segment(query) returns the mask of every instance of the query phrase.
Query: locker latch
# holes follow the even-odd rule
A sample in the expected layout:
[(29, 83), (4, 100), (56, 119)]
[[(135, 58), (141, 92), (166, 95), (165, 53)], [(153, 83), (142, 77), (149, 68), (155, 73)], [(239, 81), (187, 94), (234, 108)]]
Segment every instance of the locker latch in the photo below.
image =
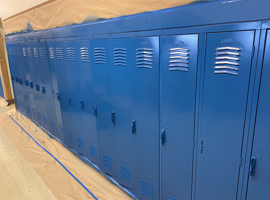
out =
[(68, 96), (67, 99), (68, 104), (71, 106), (71, 96)]
[(18, 82), (19, 82), (19, 78), (17, 77), (15, 77), (15, 81)]
[(34, 86), (36, 87), (36, 91), (40, 91), (40, 86), (41, 85), (37, 84)]
[(42, 88), (42, 93), (45, 94), (46, 92), (46, 90), (44, 86)]
[(29, 86), (29, 80), (25, 80), (25, 85), (28, 86)]
[(161, 142), (163, 146), (166, 142), (166, 137), (165, 130), (163, 129), (161, 129)]
[(57, 95), (57, 101), (60, 101), (60, 93), (55, 94)]
[(14, 81), (14, 76), (11, 76), (12, 81)]
[(22, 83), (22, 79), (19, 79), (20, 86), (21, 84), (22, 86), (23, 81)]
[(93, 113), (96, 118), (97, 116), (97, 106), (95, 104), (93, 107)]
[(85, 109), (84, 105), (84, 101), (83, 100), (80, 102), (81, 108), (81, 110), (84, 111)]
[(30, 82), (29, 86), (30, 84), (30, 88), (34, 88), (34, 83), (32, 82)]
[(133, 120), (132, 123), (132, 134), (135, 134), (136, 132), (136, 120)]
[(257, 158), (254, 156), (252, 156), (250, 162), (249, 170), (249, 174), (250, 176), (254, 176), (255, 175), (256, 163)]
[(111, 114), (111, 120), (114, 125), (115, 125), (115, 112), (114, 110)]

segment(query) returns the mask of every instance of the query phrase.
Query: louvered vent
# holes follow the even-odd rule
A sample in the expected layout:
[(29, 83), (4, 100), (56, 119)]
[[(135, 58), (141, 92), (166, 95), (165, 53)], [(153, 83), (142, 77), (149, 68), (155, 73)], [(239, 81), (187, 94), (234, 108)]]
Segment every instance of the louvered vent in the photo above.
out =
[(177, 198), (173, 197), (169, 195), (168, 198), (168, 200), (180, 200)]
[(188, 70), (189, 49), (187, 48), (171, 48), (170, 51), (169, 67), (169, 71), (182, 71), (187, 72)]
[(146, 181), (142, 180), (140, 180), (140, 193), (143, 195), (148, 196), (148, 197), (153, 199), (154, 197), (154, 188), (153, 184), (150, 183)]
[(41, 113), (39, 112), (37, 113), (38, 117), (38, 120), (42, 121)]
[(126, 63), (126, 49), (124, 48), (115, 48), (114, 51), (114, 65), (117, 66), (127, 66)]
[(50, 121), (50, 128), (51, 130), (55, 130), (55, 123), (52, 121)]
[(89, 49), (86, 47), (82, 47), (81, 49), (80, 47), (81, 55), (81, 61), (84, 62), (90, 62), (89, 57)]
[(83, 150), (84, 148), (84, 146), (83, 139), (79, 138), (77, 138), (77, 147)]
[(153, 65), (152, 61), (153, 49), (147, 48), (138, 48), (137, 50), (136, 48), (137, 68), (145, 68), (152, 69), (152, 63)]
[(16, 55), (16, 49), (17, 48), (13, 47), (13, 55)]
[(45, 57), (45, 49), (41, 47), (39, 49), (39, 54), (40, 58), (44, 59)]
[(29, 46), (27, 49), (28, 57), (32, 57), (32, 50)]
[(90, 146), (90, 156), (91, 156), (97, 159), (97, 152), (96, 147), (95, 147), (91, 145)]
[(67, 49), (67, 55), (68, 61), (75, 61), (75, 49), (71, 47), (70, 47), (68, 48)]
[(62, 125), (59, 125), (59, 131), (62, 136), (64, 135), (63, 129)]
[(106, 59), (105, 48), (104, 48), (98, 47), (100, 48), (94, 48), (95, 62), (95, 64), (106, 64)]
[(46, 116), (43, 116), (44, 124), (48, 125), (48, 121)]
[(71, 132), (66, 132), (66, 137), (67, 141), (71, 142), (72, 143), (73, 143), (73, 139), (72, 134)]
[(120, 166), (120, 178), (126, 180), (126, 181), (131, 182), (131, 172), (129, 168), (122, 166)]
[(108, 155), (103, 155), (102, 157), (103, 165), (104, 167), (108, 167), (106, 168), (112, 169), (112, 161), (111, 157), (107, 156)]
[(51, 60), (52, 59), (54, 59), (54, 51), (53, 47), (50, 47), (49, 50)]
[(35, 46), (33, 49), (34, 57), (38, 58), (36, 57), (38, 57), (38, 50)]
[(9, 55), (13, 55), (12, 49), (13, 48), (9, 47)]
[(240, 55), (241, 48), (231, 47), (220, 47), (216, 49), (215, 65), (214, 70), (215, 75), (216, 74), (222, 74), (239, 75)]
[(57, 48), (56, 49), (56, 56), (58, 60), (63, 60), (64, 55), (63, 54), (63, 48), (59, 47)]
[(23, 56), (27, 56), (26, 48), (24, 47), (22, 48)]

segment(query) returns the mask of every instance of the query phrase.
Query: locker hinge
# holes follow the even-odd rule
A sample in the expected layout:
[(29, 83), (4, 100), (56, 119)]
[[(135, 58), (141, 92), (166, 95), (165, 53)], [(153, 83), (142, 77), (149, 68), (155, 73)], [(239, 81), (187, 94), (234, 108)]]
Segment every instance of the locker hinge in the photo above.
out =
[(252, 57), (254, 57), (255, 50), (255, 46), (253, 46), (252, 51)]
[(239, 165), (240, 168), (242, 165), (242, 158), (240, 158)]

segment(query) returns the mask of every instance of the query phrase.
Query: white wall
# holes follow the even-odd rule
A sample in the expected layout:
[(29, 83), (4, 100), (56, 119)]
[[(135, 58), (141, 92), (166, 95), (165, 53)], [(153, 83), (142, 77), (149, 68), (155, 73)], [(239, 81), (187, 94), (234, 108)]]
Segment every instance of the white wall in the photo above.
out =
[(0, 17), (3, 20), (7, 18), (20, 12), (24, 11), (37, 5), (45, 2), (49, 0), (0, 0)]

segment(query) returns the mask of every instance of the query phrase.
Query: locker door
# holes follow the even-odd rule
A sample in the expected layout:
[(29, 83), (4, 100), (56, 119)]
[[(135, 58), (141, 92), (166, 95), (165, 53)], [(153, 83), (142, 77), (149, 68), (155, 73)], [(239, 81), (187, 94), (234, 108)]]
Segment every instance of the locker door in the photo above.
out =
[(128, 134), (134, 134), (135, 156), (134, 163), (136, 163), (135, 178), (136, 176), (135, 183), (136, 187), (135, 190), (136, 196), (140, 199), (159, 199), (159, 37), (147, 37), (143, 38), (132, 38), (130, 44), (132, 48), (132, 54), (133, 56), (131, 61), (132, 65), (132, 121), (130, 121), (131, 128)]
[[(49, 63), (51, 74), (52, 80), (52, 84), (54, 92), (53, 96), (55, 104), (55, 109), (57, 121), (58, 138), (64, 142), (66, 142), (64, 132), (64, 120), (68, 121), (69, 114), (68, 114), (66, 106), (66, 101), (65, 97), (66, 89), (66, 75), (65, 73), (66, 71), (62, 57), (64, 56), (63, 53), (63, 42), (59, 41), (54, 41), (56, 42), (48, 42), (47, 45), (47, 50), (49, 58)], [(56, 52), (57, 49), (57, 54)]]
[(80, 69), (80, 73), (81, 87), (83, 98), (81, 99), (83, 102), (83, 109), (81, 112), (83, 126), (81, 131), (84, 139), (84, 148), (86, 156), (90, 160), (98, 165), (98, 161), (97, 150), (98, 148), (97, 139), (96, 118), (93, 113), (93, 107), (95, 103), (93, 91), (93, 81), (92, 66), (90, 60), (90, 43), (88, 39), (84, 41), (76, 41), (76, 47), (78, 50), (78, 57)]
[[(255, 132), (254, 139), (253, 143), (252, 156), (250, 164), (250, 172), (248, 186), (247, 196), (247, 200), (252, 200), (257, 199), (264, 200), (268, 200), (270, 195), (269, 187), (270, 185), (270, 174), (269, 170), (270, 162), (270, 149), (269, 145), (270, 137), (269, 133), (270, 123), (270, 92), (269, 94), (270, 86), (270, 82), (269, 78), (270, 74), (270, 57), (268, 56), (270, 53), (270, 33), (268, 30), (267, 35), (262, 75), (260, 90), (259, 102), (257, 110), (257, 114)], [(252, 160), (256, 162), (253, 166), (252, 164)]]
[(253, 54), (254, 31), (239, 31), (239, 32), (209, 33), (207, 37), (204, 85), (199, 132), (197, 163), (196, 183), (195, 196), (196, 200), (215, 200), (217, 199), (222, 200), (235, 199), (237, 194), (238, 178), (240, 167), (240, 161), (243, 135), (244, 131), (245, 116), (251, 63)]
[(111, 111), (111, 122), (114, 126), (115, 142), (115, 152), (116, 156), (117, 180), (118, 182), (126, 187), (134, 190), (135, 185), (135, 177), (134, 154), (135, 156), (134, 147), (134, 136), (131, 132), (132, 112), (132, 68), (131, 62), (134, 55), (132, 53), (132, 46), (130, 45), (131, 39), (114, 39), (110, 41), (110, 45), (109, 53), (110, 51), (111, 81), (112, 95), (113, 103), (112, 101), (113, 107)]
[(112, 104), (111, 87), (110, 65), (108, 40), (104, 39), (104, 40), (90, 40), (91, 54), (91, 59), (93, 75), (93, 87), (95, 103), (93, 109), (93, 113), (96, 117), (97, 128), (98, 140), (98, 155), (100, 163), (100, 167), (102, 171), (114, 177), (116, 173), (115, 164), (115, 148), (114, 146), (115, 142), (115, 138), (113, 132), (113, 125), (111, 121)]
[(176, 36), (165, 36), (161, 38), (162, 59), (161, 70), (161, 131), (164, 135), (163, 142), (161, 140), (161, 157), (162, 161), (161, 168), (161, 177), (162, 199), (191, 199), (191, 191), (193, 152), (194, 119), (195, 105), (196, 76), (197, 68), (198, 35), (180, 35)]
[(24, 54), (23, 59), (24, 57), (24, 62), (25, 70), (24, 79), (22, 84), (24, 88), (24, 99), (26, 106), (26, 114), (30, 117), (32, 117), (32, 112), (30, 98), (30, 93), (31, 91), (29, 87), (28, 88), (28, 84), (30, 77), (29, 59), (31, 56), (32, 58), (32, 51), (31, 47), (28, 46), (28, 43), (27, 42), (23, 48), (27, 49), (26, 50), (26, 54)]

